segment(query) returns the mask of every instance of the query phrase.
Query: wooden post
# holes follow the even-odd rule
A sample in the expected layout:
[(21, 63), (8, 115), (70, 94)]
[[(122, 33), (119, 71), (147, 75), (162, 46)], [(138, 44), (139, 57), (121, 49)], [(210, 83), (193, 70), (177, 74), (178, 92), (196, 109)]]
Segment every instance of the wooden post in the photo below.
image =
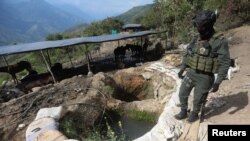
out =
[(141, 48), (143, 45), (143, 40), (141, 35)]
[(67, 54), (69, 59), (71, 63), (72, 69), (74, 67), (73, 63), (68, 51), (67, 52), (67, 48), (66, 50)]
[(50, 73), (53, 79), (54, 83), (56, 83), (56, 80), (53, 73), (50, 68), (46, 59), (42, 50), (41, 49), (41, 54), (44, 60), (47, 67), (47, 69)]
[[(8, 68), (8, 73), (9, 71), (9, 64), (7, 60), (3, 55), (2, 57), (4, 60)], [(18, 81), (16, 77), (16, 80), (13, 76), (12, 78), (14, 82), (14, 83), (18, 84)]]
[[(142, 50), (140, 57), (140, 61), (142, 61), (143, 60), (144, 62), (144, 57), (143, 44), (143, 39), (141, 35), (141, 52)], [(141, 55), (142, 55), (142, 56), (141, 57)]]
[(47, 55), (50, 68), (51, 68), (52, 64), (52, 62), (50, 58), (50, 56), (48, 50), (46, 50), (46, 53)]
[[(90, 52), (86, 51), (85, 53), (87, 61), (88, 68), (88, 72), (92, 72), (90, 66), (90, 59), (88, 53)], [(87, 44), (86, 46), (85, 44), (87, 50), (88, 47)]]
[(4, 60), (7, 66), (9, 67), (8, 61), (7, 60), (3, 55), (2, 57)]

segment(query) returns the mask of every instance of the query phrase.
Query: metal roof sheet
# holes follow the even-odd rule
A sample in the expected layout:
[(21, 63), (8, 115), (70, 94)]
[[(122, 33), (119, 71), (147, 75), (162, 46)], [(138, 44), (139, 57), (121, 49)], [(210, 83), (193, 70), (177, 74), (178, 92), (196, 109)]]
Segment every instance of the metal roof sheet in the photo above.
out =
[(31, 43), (27, 43), (14, 45), (0, 46), (0, 55), (7, 55), (20, 53), (36, 51), (40, 50), (44, 50), (53, 48), (57, 48), (68, 47), (74, 45), (92, 43), (96, 43), (112, 41), (120, 40), (124, 39), (137, 37), (144, 36), (152, 34), (156, 34), (159, 32), (153, 31), (141, 31), (143, 32), (138, 32), (130, 34), (119, 34), (105, 35), (88, 37), (84, 37), (68, 39), (52, 41), (44, 41)]

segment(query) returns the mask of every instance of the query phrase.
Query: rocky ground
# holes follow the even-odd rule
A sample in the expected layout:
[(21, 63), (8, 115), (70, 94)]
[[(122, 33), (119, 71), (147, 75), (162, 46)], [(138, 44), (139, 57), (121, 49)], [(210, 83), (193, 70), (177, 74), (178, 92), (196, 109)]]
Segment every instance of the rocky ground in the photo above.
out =
[(250, 97), (250, 66), (249, 62), (250, 56), (249, 58), (250, 50), (250, 26), (245, 26), (231, 30), (224, 35), (229, 38), (229, 42), (230, 52), (231, 58), (235, 58), (238, 57), (238, 62), (240, 66), (240, 71), (232, 74), (233, 78), (230, 80), (224, 80), (218, 92), (210, 94), (210, 98), (215, 99), (219, 101), (225, 105), (209, 114), (205, 117), (208, 121), (217, 124), (250, 124), (249, 115), (250, 117), (250, 107), (249, 103)]
[[(105, 73), (101, 72), (89, 77), (85, 75), (77, 75), (71, 78), (63, 80), (55, 84), (51, 84), (38, 88), (33, 89), (33, 92), (27, 94), (21, 93), (11, 87), (6, 87), (2, 88), (1, 95), (7, 96), (7, 102), (1, 101), (0, 108), (1, 112), (0, 117), (0, 140), (17, 141), (25, 140), (25, 134), (27, 127), (34, 119), (39, 109), (49, 107), (62, 106), (69, 111), (65, 114), (66, 118), (72, 117), (78, 120), (81, 119), (80, 123), (87, 129), (91, 130), (102, 118), (116, 110), (133, 110), (146, 111), (159, 116), (167, 99), (163, 103), (162, 101), (166, 96), (170, 98), (170, 92), (173, 87), (172, 79), (166, 77), (163, 74), (155, 72), (148, 72), (145, 68), (153, 62), (146, 62), (141, 66), (136, 67), (126, 66), (128, 69), (116, 70), (115, 65), (112, 70)], [(107, 54), (108, 50), (103, 50), (102, 55)], [(103, 125), (101, 122), (97, 125)], [(22, 128), (18, 128), (21, 124)], [(82, 135), (87, 134), (87, 131)]]

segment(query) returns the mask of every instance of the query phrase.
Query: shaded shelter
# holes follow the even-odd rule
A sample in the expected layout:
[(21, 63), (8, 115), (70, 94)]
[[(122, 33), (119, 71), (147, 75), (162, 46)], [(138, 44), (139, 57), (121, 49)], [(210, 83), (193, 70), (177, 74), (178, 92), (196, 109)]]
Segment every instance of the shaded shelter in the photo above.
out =
[[(13, 45), (0, 46), (0, 56), (3, 56), (3, 58), (8, 55), (22, 53), (38, 51), (40, 51), (48, 70), (54, 78), (52, 71), (50, 70), (51, 62), (48, 54), (47, 52), (48, 59), (46, 59), (45, 54), (42, 52), (49, 49), (62, 48), (68, 48), (75, 45), (85, 44), (92, 43), (99, 43), (113, 41), (118, 41), (118, 45), (119, 44), (119, 40), (131, 38), (140, 37), (159, 33), (155, 31), (141, 31), (143, 32), (138, 32), (130, 34), (117, 34), (105, 35), (88, 37), (84, 37), (67, 39), (62, 40), (50, 41), (45, 41), (30, 43), (19, 44)], [(6, 59), (6, 64), (8, 64), (7, 61)], [(89, 63), (89, 58), (88, 60), (88, 65)], [(55, 78), (54, 81), (56, 81)], [(90, 72), (90, 67), (89, 70)]]

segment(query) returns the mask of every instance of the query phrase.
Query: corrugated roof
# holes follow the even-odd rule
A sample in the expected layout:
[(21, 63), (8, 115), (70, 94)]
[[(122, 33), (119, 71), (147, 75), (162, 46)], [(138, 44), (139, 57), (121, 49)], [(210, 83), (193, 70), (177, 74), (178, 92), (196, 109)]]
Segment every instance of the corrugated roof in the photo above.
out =
[(30, 43), (21, 44), (4, 46), (0, 46), (0, 55), (7, 55), (20, 53), (29, 52), (35, 51), (48, 49), (55, 48), (68, 47), (74, 45), (90, 43), (98, 43), (112, 41), (120, 40), (124, 39), (137, 37), (149, 35), (159, 33), (155, 31), (141, 31), (143, 32), (138, 32), (130, 34), (118, 34), (106, 35), (87, 37), (75, 38), (62, 40), (50, 41), (46, 41)]

